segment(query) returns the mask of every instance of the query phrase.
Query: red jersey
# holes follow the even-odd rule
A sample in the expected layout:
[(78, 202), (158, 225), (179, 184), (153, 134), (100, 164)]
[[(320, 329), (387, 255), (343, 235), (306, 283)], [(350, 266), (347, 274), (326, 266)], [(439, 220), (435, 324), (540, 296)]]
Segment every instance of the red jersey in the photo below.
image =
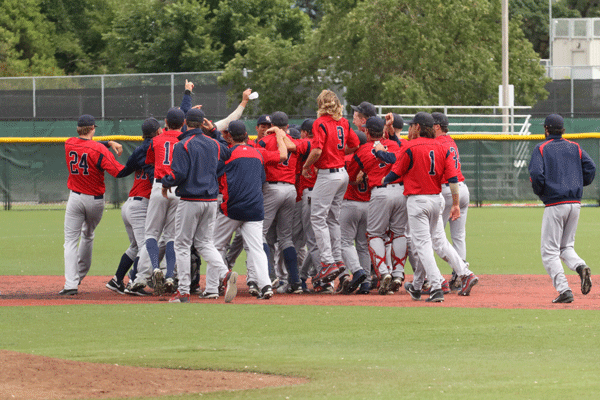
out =
[(161, 134), (153, 138), (152, 145), (148, 150), (146, 158), (146, 163), (155, 165), (154, 175), (156, 179), (160, 179), (165, 176), (171, 174), (171, 169), (173, 150), (174, 145), (179, 141), (178, 136), (183, 133), (179, 130), (164, 130)]
[(94, 196), (99, 196), (105, 193), (104, 171), (115, 177), (126, 167), (120, 164), (110, 152), (106, 146), (90, 139), (85, 139), (77, 137), (69, 138), (65, 143), (65, 150), (66, 164), (69, 171), (69, 175), (67, 185), (70, 190), (81, 193)]
[(450, 152), (446, 145), (436, 139), (424, 138), (420, 137), (409, 141), (406, 146), (403, 146), (396, 163), (393, 166), (391, 171), (403, 178), (404, 184), (404, 195), (423, 195), (440, 194), (442, 181), (456, 176), (456, 169)]
[[(369, 189), (380, 186), (383, 179), (392, 169), (393, 163), (388, 163), (375, 156), (375, 150), (373, 146), (374, 142), (367, 142), (359, 147), (359, 149), (355, 152), (349, 165), (348, 173), (351, 181), (355, 179), (360, 169), (368, 176), (368, 183)], [(400, 152), (400, 147), (395, 141), (387, 139), (381, 139), (381, 144), (387, 147), (389, 153), (394, 153), (397, 159)], [(400, 179), (391, 183), (402, 182)]]
[(334, 120), (331, 115), (323, 115), (314, 122), (312, 131), (314, 136), (312, 140), (312, 144), (313, 148), (322, 149), (322, 153), (319, 159), (314, 163), (315, 167), (319, 169), (340, 168), (344, 166), (345, 148), (354, 148), (359, 146), (360, 142), (358, 137), (355, 132), (351, 129), (347, 120), (343, 117), (338, 121)]
[(129, 193), (129, 197), (142, 197), (149, 198), (151, 193), (153, 182), (148, 174), (142, 169), (135, 171), (134, 176), (134, 182), (132, 187)]
[[(464, 182), (465, 179), (462, 173), (460, 159), (457, 146), (455, 142), (451, 137), (452, 136), (445, 134), (447, 135), (438, 136), (436, 139), (445, 144), (449, 149), (451, 153), (451, 156), (454, 161), (457, 172), (457, 178), (459, 182)], [(445, 179), (442, 183), (449, 183)]]
[[(265, 162), (266, 182), (284, 182), (292, 184), (295, 184), (296, 176), (295, 177), (297, 158), (292, 152), (288, 152), (288, 159), (275, 165), (267, 165)], [(256, 143), (257, 147), (261, 147), (269, 151), (278, 151), (276, 134), (272, 133), (263, 137), (263, 138)], [(295, 139), (291, 138), (291, 136), (287, 135), (290, 140), (296, 143)]]
[[(344, 199), (348, 200), (366, 202), (370, 201), (371, 191), (368, 185), (368, 180), (365, 174), (365, 179), (358, 185), (349, 183), (347, 190), (344, 196)], [(353, 155), (354, 154), (350, 154), (345, 157), (346, 168), (349, 172), (350, 168), (350, 164), (352, 163)], [(356, 180), (356, 176), (354, 180)]]
[(296, 171), (298, 178), (296, 184), (297, 196), (296, 201), (301, 201), (304, 189), (314, 187), (317, 177), (314, 165), (310, 167), (311, 177), (306, 179), (301, 173), (305, 162), (312, 149), (312, 144), (311, 139), (305, 138), (296, 141), (296, 150), (295, 154), (298, 159), (297, 162), (297, 171)]

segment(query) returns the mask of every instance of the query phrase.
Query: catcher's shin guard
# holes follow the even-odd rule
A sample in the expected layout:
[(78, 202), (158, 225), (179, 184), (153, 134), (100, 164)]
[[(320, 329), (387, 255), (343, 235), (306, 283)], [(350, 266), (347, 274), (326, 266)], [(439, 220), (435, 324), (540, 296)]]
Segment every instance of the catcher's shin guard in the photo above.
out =
[(382, 238), (375, 236), (371, 236), (367, 234), (369, 254), (370, 254), (373, 269), (379, 281), (381, 278), (380, 266), (384, 265), (387, 271), (387, 266), (385, 258), (385, 243), (384, 245), (384, 255), (382, 256), (378, 255), (376, 251), (373, 247), (371, 242), (375, 239), (379, 239), (384, 243)]
[[(392, 266), (392, 270), (396, 271), (399, 267), (403, 273), (408, 254), (408, 248), (406, 238), (406, 236), (402, 235), (396, 236), (392, 231), (390, 237), (392, 245), (391, 250)], [(400, 254), (397, 255), (397, 250), (400, 250)], [(400, 248), (398, 249), (398, 244)], [(400, 255), (403, 257), (398, 257)]]

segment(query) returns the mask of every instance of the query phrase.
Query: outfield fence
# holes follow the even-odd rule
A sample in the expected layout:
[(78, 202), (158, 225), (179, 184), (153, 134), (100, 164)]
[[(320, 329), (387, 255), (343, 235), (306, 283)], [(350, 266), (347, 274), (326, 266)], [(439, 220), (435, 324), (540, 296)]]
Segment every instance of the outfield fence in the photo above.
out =
[[(516, 135), (499, 135), (464, 134), (454, 135), (461, 158), (462, 170), (470, 190), (472, 204), (479, 205), (489, 202), (511, 203), (518, 202), (535, 202), (539, 201), (532, 191), (527, 168), (532, 151), (536, 144), (543, 140), (543, 135), (520, 136)], [(32, 209), (42, 209), (64, 207), (69, 192), (66, 186), (68, 175), (65, 159), (64, 144), (66, 137), (42, 138), (16, 138), (0, 138), (0, 196), (5, 210)], [(118, 208), (126, 199), (134, 177), (116, 179), (106, 174), (106, 202)], [(600, 159), (600, 133), (568, 134), (564, 137), (579, 143), (598, 166)], [(123, 144), (124, 153), (118, 160), (124, 163), (135, 147), (140, 144), (141, 138), (137, 136), (98, 136), (97, 140), (117, 140)], [(600, 203), (600, 179), (596, 179), (593, 184), (584, 189), (584, 200), (596, 204)], [(111, 131), (106, 127), (100, 126), (98, 130)], [(255, 121), (251, 120), (246, 123), (251, 126)]]

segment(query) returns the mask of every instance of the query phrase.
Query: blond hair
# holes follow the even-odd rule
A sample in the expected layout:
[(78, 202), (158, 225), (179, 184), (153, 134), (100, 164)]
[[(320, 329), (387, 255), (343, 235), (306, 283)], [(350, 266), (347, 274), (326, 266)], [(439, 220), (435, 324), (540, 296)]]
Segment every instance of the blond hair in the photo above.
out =
[(342, 113), (343, 107), (339, 100), (337, 96), (333, 91), (329, 90), (323, 90), (320, 94), (317, 99), (318, 110), (317, 114), (319, 118), (324, 115), (331, 115), (334, 120), (339, 121), (342, 117)]

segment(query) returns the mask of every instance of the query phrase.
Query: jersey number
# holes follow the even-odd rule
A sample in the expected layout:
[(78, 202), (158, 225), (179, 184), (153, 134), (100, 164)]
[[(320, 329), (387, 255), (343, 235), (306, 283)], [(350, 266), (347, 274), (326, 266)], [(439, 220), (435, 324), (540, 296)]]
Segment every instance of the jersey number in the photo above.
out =
[(287, 159), (279, 163), (285, 166), (289, 166), (289, 161), (292, 154), (293, 153), (289, 152), (288, 153)]
[(168, 141), (164, 143), (165, 155), (165, 157), (163, 161), (163, 165), (170, 165), (170, 141), (169, 143)]
[(429, 151), (430, 165), (429, 175), (435, 175), (435, 155), (433, 150)]
[(81, 159), (76, 151), (69, 152), (69, 156), (72, 158), (69, 163), (70, 173), (76, 175), (80, 174), (81, 169), (84, 176), (89, 174), (88, 154), (86, 153), (81, 153)]
[(458, 154), (458, 153), (454, 147), (450, 147), (449, 151), (452, 153), (452, 158), (455, 162), (455, 167), (458, 171), (458, 168), (460, 164), (460, 160)]
[(337, 149), (339, 150), (343, 150), (345, 146), (344, 140), (345, 140), (344, 130), (343, 127), (339, 126), (337, 128), (337, 135), (339, 140), (339, 144), (337, 145)]

